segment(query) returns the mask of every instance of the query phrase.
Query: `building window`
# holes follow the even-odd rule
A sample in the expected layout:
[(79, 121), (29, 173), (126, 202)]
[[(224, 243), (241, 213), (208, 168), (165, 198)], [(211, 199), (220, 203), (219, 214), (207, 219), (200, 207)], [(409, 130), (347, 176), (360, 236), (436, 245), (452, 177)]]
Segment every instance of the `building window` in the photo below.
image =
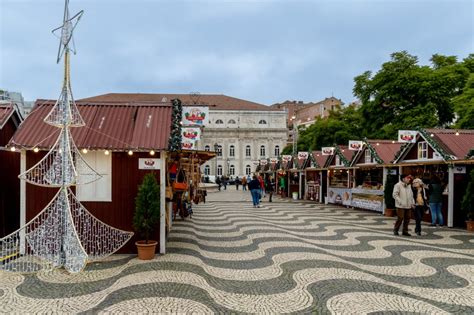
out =
[(204, 174), (206, 175), (210, 175), (210, 166), (208, 165), (207, 164), (204, 168)]
[(222, 147), (223, 146), (219, 145), (217, 147), (217, 153), (216, 151), (217, 155), (218, 156), (222, 156)]
[(427, 159), (428, 157), (428, 147), (427, 142), (419, 142), (418, 145), (418, 159)]
[(251, 147), (252, 146), (248, 145), (246, 147), (246, 157), (250, 157), (251, 155)]
[(223, 124), (224, 123), (223, 120), (219, 119), (217, 120), (216, 120), (215, 124)]
[(259, 124), (267, 124), (267, 122), (266, 121), (262, 119), (262, 120), (259, 121)]
[(220, 165), (218, 165), (217, 170), (217, 174), (218, 176), (222, 176), (222, 166)]
[(373, 163), (372, 156), (369, 149), (366, 149), (365, 152), (365, 162), (366, 164)]
[(336, 166), (340, 166), (341, 165), (341, 161), (339, 155), (336, 155), (335, 158), (335, 164)]
[(263, 144), (260, 148), (260, 156), (263, 157), (265, 156), (265, 147)]
[(251, 173), (251, 166), (250, 165), (246, 165), (246, 175), (250, 175)]
[(208, 145), (205, 146), (205, 151), (210, 151), (210, 146)]
[(235, 175), (235, 166), (234, 165), (230, 165), (229, 173), (231, 173), (228, 175)]
[(228, 121), (228, 124), (236, 124), (236, 121), (232, 119)]
[(277, 144), (275, 147), (274, 153), (276, 157), (277, 155), (277, 158), (280, 154), (280, 148)]
[[(84, 160), (96, 171), (103, 176), (98, 180), (86, 185), (80, 185), (76, 186), (76, 194), (79, 201), (112, 202), (112, 181), (111, 177), (112, 169), (112, 154), (105, 155), (103, 151), (93, 151), (83, 156)], [(90, 177), (89, 170), (83, 169), (79, 167), (78, 169), (79, 177), (85, 177), (86, 182)]]
[(235, 155), (235, 149), (234, 145), (230, 145), (229, 150), (229, 156), (234, 157)]

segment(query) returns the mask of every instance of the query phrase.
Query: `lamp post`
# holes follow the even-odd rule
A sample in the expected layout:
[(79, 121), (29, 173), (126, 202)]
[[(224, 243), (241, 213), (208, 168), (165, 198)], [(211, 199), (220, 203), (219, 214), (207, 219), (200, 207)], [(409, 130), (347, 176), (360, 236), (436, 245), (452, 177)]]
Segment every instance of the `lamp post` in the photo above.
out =
[(218, 165), (217, 161), (218, 157), (218, 149), (219, 147), (217, 143), (215, 143), (214, 146), (214, 150), (216, 154), (215, 169), (215, 174), (217, 180), (217, 171)]
[(228, 158), (226, 159), (227, 167), (227, 177), (230, 177), (230, 159)]
[(294, 114), (291, 118), (293, 123), (293, 149), (292, 151), (294, 157), (296, 153), (296, 142), (297, 130), (295, 124), (296, 117)]

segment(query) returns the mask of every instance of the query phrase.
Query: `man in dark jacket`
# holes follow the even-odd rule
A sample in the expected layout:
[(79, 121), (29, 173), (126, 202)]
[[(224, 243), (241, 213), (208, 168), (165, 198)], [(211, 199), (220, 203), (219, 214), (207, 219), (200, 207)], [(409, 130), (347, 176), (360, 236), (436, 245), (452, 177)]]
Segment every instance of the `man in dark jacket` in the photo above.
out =
[(261, 189), (259, 179), (258, 181), (257, 176), (254, 175), (252, 180), (248, 183), (248, 187), (251, 193), (253, 204), (254, 208), (259, 208), (260, 206), (260, 193)]

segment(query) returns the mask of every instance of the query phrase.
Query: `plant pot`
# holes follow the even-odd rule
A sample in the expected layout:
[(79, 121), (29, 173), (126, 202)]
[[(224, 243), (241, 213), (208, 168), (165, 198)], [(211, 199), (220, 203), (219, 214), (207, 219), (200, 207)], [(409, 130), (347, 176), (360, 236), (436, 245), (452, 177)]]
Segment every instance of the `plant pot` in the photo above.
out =
[(386, 208), (384, 214), (384, 216), (389, 217), (393, 217), (395, 213), (395, 209)]
[(474, 220), (468, 220), (470, 221), (466, 221), (467, 232), (468, 231), (474, 232)]
[(150, 260), (154, 258), (155, 254), (156, 247), (158, 243), (157, 241), (150, 240), (147, 244), (146, 241), (142, 240), (143, 241), (138, 241), (134, 244), (137, 246), (138, 258), (141, 260)]

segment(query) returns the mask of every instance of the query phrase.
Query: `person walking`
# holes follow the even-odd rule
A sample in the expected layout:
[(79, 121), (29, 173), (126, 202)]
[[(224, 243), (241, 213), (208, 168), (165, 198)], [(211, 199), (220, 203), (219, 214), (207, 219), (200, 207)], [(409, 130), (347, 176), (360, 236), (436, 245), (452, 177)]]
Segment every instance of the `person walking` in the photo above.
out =
[(408, 232), (408, 228), (410, 220), (411, 214), (411, 210), (415, 205), (412, 189), (410, 183), (413, 178), (411, 175), (406, 175), (404, 174), (400, 176), (400, 180), (394, 187), (392, 195), (394, 199), (397, 213), (397, 219), (394, 226), (394, 235), (399, 235), (399, 229), (403, 221), (402, 235), (407, 236), (412, 236)]
[(430, 226), (436, 226), (438, 225), (443, 227), (444, 223), (442, 212), (442, 198), (443, 198), (442, 194), (444, 189), (438, 176), (435, 175), (432, 180), (428, 187), (429, 189), (429, 202), (431, 213), (432, 222)]
[(238, 176), (236, 176), (235, 181), (236, 190), (239, 190), (240, 180)]
[(228, 179), (226, 176), (224, 176), (222, 181), (224, 189), (225, 190), (227, 189)]
[(243, 176), (242, 179), (241, 184), (242, 182), (242, 187), (243, 191), (246, 191), (247, 189), (247, 177)]
[(253, 204), (254, 208), (260, 208), (260, 183), (255, 174), (252, 179), (248, 184), (248, 187), (251, 193), (252, 199)]
[(216, 178), (216, 181), (215, 181), (218, 186), (218, 191), (221, 191), (221, 187), (222, 183), (221, 179), (218, 175)]
[(272, 176), (268, 176), (266, 180), (265, 190), (269, 195), (269, 202), (272, 202), (272, 197), (274, 190), (274, 186), (275, 184), (273, 180)]
[(419, 236), (421, 236), (421, 223), (423, 215), (428, 208), (428, 200), (424, 186), (423, 181), (419, 178), (414, 178), (412, 185), (413, 194), (415, 202), (415, 210), (414, 208), (415, 216), (415, 223), (416, 221), (415, 229), (415, 233)]
[(261, 175), (258, 175), (258, 180), (260, 184), (260, 199), (265, 197), (265, 193), (264, 189), (265, 185), (264, 181)]

